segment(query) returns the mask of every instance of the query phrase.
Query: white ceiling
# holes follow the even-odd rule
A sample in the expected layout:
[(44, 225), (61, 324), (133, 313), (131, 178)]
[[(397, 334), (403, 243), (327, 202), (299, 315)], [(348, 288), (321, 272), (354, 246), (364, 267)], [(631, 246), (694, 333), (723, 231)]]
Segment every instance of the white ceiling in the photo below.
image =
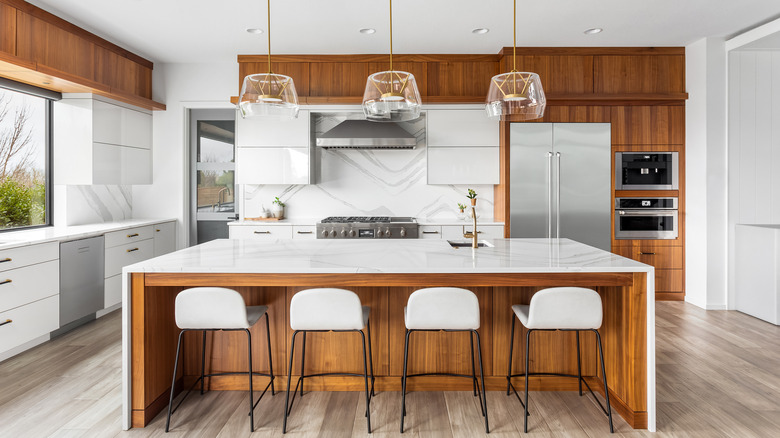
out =
[[(776, 0), (518, 0), (518, 46), (682, 46), (707, 36), (731, 36), (780, 16), (780, 1)], [(266, 28), (266, 1), (258, 0), (27, 0), (32, 3), (155, 62), (234, 62), (237, 54), (263, 54), (267, 51), (266, 34), (252, 35), (245, 32), (248, 27)], [(272, 0), (272, 52), (282, 54), (348, 54), (388, 52), (388, 0)], [(497, 53), (500, 47), (512, 45), (512, 0), (395, 0), (394, 5), (394, 53)], [(605, 28), (604, 33), (584, 36), (583, 31), (594, 27)], [(482, 35), (471, 34), (471, 29), (485, 26), (491, 31)], [(378, 30), (374, 35), (362, 35), (357, 30), (369, 27)]]

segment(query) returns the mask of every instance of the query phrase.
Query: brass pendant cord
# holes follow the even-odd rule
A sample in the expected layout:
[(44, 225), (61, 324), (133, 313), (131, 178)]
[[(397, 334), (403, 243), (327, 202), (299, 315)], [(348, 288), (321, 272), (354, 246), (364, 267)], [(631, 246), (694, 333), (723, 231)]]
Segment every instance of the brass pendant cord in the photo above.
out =
[(392, 0), (389, 0), (389, 6), (390, 28), (390, 69), (389, 69), (392, 73), (393, 69), (393, 30), (392, 7)]
[[(513, 15), (513, 67), (512, 72), (518, 71), (516, 69), (516, 0), (514, 0)], [(269, 33), (269, 37), (270, 39), (270, 35)]]
[(267, 0), (267, 30), (268, 36), (267, 34), (268, 44), (268, 71), (270, 75), (272, 73), (271, 64), (271, 40), (270, 17), (270, 0)]

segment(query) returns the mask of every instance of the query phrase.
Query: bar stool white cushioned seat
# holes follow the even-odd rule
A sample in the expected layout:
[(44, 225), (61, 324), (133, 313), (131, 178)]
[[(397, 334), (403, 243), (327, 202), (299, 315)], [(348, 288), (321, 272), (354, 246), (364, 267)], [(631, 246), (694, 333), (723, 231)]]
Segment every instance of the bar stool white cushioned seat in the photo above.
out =
[[(371, 344), (370, 315), (370, 306), (363, 306), (358, 296), (352, 291), (334, 288), (315, 288), (299, 291), (292, 297), (290, 305), (290, 326), (294, 331), (291, 344), (288, 373), (288, 380), (283, 429), (283, 433), (286, 433), (287, 418), (290, 412), (300, 385), (300, 396), (303, 397), (303, 382), (306, 377), (333, 375), (359, 376), (364, 378), (366, 394), (366, 413), (368, 430), (371, 434), (370, 411), (370, 402), (374, 392), (374, 383), (373, 362)], [(364, 370), (364, 374), (340, 373), (325, 373), (304, 375), (305, 354), (306, 346), (306, 333), (310, 331), (350, 331), (360, 333), (362, 338)], [(301, 371), (293, 393), (292, 403), (290, 399), (290, 393), (293, 361), (295, 349), (295, 339), (299, 333), (303, 333), (303, 346), (301, 350)], [(362, 331), (367, 328), (368, 352), (366, 350), (366, 335)], [(369, 391), (368, 378), (370, 374), (371, 386)], [(370, 369), (366, 362), (366, 355), (370, 364)]]
[[(531, 334), (535, 330), (552, 331), (559, 330), (576, 332), (577, 358), (578, 374), (562, 376), (578, 378), (579, 391), (582, 396), (582, 383), (584, 382), (600, 406), (600, 402), (595, 396), (586, 381), (582, 379), (581, 372), (580, 343), (579, 331), (593, 331), (597, 336), (604, 387), (607, 388), (606, 374), (604, 370), (603, 352), (599, 330), (603, 321), (602, 301), (600, 295), (592, 289), (577, 287), (555, 287), (538, 291), (532, 297), (529, 305), (512, 305), (512, 312), (527, 330), (525, 357), (525, 372), (521, 374), (511, 374), (515, 324), (513, 317), (511, 330), (509, 364), (507, 379), (507, 395), (510, 395), (510, 387), (515, 390), (510, 378), (525, 375), (525, 403), (521, 400), (525, 413), (524, 431), (527, 432), (528, 422), (528, 375), (561, 375), (553, 373), (529, 373), (529, 354)], [(614, 432), (608, 390), (606, 396), (606, 409), (602, 408), (609, 419), (610, 432)]]
[[(198, 381), (201, 383), (201, 394), (203, 394), (205, 377), (224, 375), (245, 374), (249, 375), (250, 411), (250, 429), (254, 432), (254, 408), (257, 404), (253, 398), (253, 376), (260, 375), (270, 377), (270, 381), (261, 395), (259, 401), (270, 386), (273, 396), (275, 392), (273, 383), (274, 377), (271, 357), (270, 334), (267, 306), (246, 306), (243, 297), (235, 290), (217, 287), (198, 287), (184, 290), (177, 295), (175, 301), (175, 319), (177, 326), (181, 329), (178, 342), (165, 431), (168, 432), (173, 411), (172, 407), (178, 362), (183, 334), (187, 331), (203, 331), (202, 348), (201, 375), (178, 404), (177, 409)], [(245, 331), (248, 339), (249, 372), (234, 372), (205, 374), (206, 331), (221, 331)], [(270, 373), (258, 373), (252, 371), (252, 346), (250, 329), (264, 316), (266, 316), (266, 326)]]
[[(485, 418), (485, 431), (489, 434), (489, 428), (487, 412), (480, 338), (478, 331), (480, 324), (480, 312), (478, 298), (471, 290), (451, 287), (435, 287), (416, 290), (411, 294), (404, 310), (404, 317), (406, 329), (404, 352), (404, 367), (402, 379), (402, 402), (401, 433), (404, 433), (404, 420), (406, 413), (405, 405), (407, 378), (428, 375), (444, 375), (471, 378), (473, 383), (473, 391), (475, 396), (479, 397), (482, 414)], [(424, 373), (409, 375), (407, 371), (408, 353), (411, 334), (416, 331), (448, 331), (469, 332), (471, 348), (472, 375), (466, 375), (442, 373)], [(481, 389), (477, 380), (474, 362), (474, 337), (476, 337), (481, 379)]]

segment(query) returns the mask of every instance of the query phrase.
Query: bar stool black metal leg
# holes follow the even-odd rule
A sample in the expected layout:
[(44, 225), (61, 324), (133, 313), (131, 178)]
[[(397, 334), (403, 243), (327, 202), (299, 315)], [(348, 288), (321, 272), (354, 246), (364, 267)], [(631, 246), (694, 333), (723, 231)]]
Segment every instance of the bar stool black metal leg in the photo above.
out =
[(596, 334), (598, 342), (601, 369), (603, 377), (604, 391), (607, 408), (608, 415), (609, 419), (610, 433), (614, 433), (614, 429), (611, 409), (609, 397), (609, 391), (607, 383), (607, 378), (605, 370), (604, 362), (604, 358), (601, 339), (600, 335), (598, 330), (593, 330)]
[(510, 336), (509, 362), (508, 366), (507, 377), (507, 391), (506, 393), (508, 397), (510, 394), (510, 390), (512, 370), (513, 349), (514, 341), (515, 325), (516, 317), (513, 312), (512, 316), (512, 320)]
[(169, 403), (166, 422), (166, 429), (165, 427), (166, 434), (169, 430), (170, 421), (172, 409), (172, 404), (174, 396), (175, 388), (176, 377), (178, 365), (179, 356), (181, 347), (182, 337), (185, 330), (182, 330), (179, 335), (178, 340), (175, 359), (170, 395), (169, 399)]
[(406, 391), (407, 372), (408, 358), (408, 349), (410, 338), (411, 331), (407, 329), (405, 337), (404, 354), (404, 363), (402, 379), (402, 415), (401, 420), (400, 433), (404, 433), (404, 419), (406, 415), (405, 403)]
[(285, 410), (284, 414), (283, 429), (283, 434), (286, 433), (287, 418), (289, 414), (289, 407), (288, 409), (290, 395), (293, 360), (294, 355), (295, 339), (298, 333), (297, 329), (293, 334), (291, 343), (291, 347), (289, 360), (288, 373), (288, 379), (286, 391)]
[(302, 351), (301, 365), (300, 380), (300, 396), (303, 397), (304, 393), (304, 373), (305, 355), (307, 332), (303, 330)]
[(202, 330), (202, 351), (201, 376), (200, 374), (201, 386), (200, 391), (202, 396), (204, 393), (204, 389), (205, 363), (206, 341), (206, 330)]
[(249, 370), (248, 368), (249, 384), (249, 396), (250, 418), (250, 426), (251, 432), (254, 432), (254, 418), (253, 414), (254, 410), (253, 387), (253, 377), (252, 370), (253, 372), (252, 355), (252, 345), (251, 334), (249, 329), (244, 329), (247, 335), (248, 347), (248, 362)]
[(576, 332), (576, 342), (578, 375), (579, 395), (581, 396), (583, 395), (582, 388), (582, 378), (581, 365), (580, 342), (580, 332), (578, 329)]
[(275, 394), (274, 383), (275, 377), (273, 372), (272, 357), (272, 353), (270, 333), (269, 320), (268, 311), (265, 314), (268, 352), (269, 368), (269, 372), (271, 381), (270, 384), (273, 397)]
[(372, 432), (371, 428), (370, 415), (370, 395), (368, 381), (368, 366), (366, 356), (367, 351), (366, 348), (366, 342), (365, 335), (362, 331), (358, 331), (360, 334), (362, 339), (363, 355), (364, 375), (363, 373), (365, 387), (366, 409), (366, 413), (368, 433), (371, 434)]
[(473, 334), (469, 331), (470, 343), (471, 364), (472, 372), (473, 394), (475, 396), (477, 396), (477, 382), (474, 359), (474, 351)]
[(525, 383), (524, 418), (524, 433), (528, 433), (528, 403), (529, 381), (529, 360), (530, 336), (533, 330), (528, 329), (526, 336), (525, 361)]
[(488, 413), (486, 402), (486, 390), (484, 378), (484, 373), (482, 356), (481, 351), (481, 342), (479, 334), (475, 329), (473, 332), (476, 336), (477, 342), (477, 350), (479, 358), (480, 374), (482, 390), (481, 392), (482, 398), (482, 404), (484, 408), (485, 426), (485, 432), (489, 433)]
[(373, 396), (375, 395), (374, 388), (375, 380), (373, 362), (372, 344), (371, 337), (371, 324), (369, 319), (367, 324), (368, 336), (368, 345), (369, 359), (371, 378), (371, 395)]

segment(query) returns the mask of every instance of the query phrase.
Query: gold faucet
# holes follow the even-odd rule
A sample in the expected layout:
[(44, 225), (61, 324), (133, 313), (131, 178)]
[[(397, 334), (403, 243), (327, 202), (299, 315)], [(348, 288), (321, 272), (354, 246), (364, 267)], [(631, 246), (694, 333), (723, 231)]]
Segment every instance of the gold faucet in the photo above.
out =
[(477, 221), (477, 217), (475, 209), (475, 205), (471, 207), (471, 212), (473, 220), (473, 232), (469, 233), (469, 232), (464, 233), (464, 238), (472, 238), (472, 248), (478, 248), (478, 240)]

